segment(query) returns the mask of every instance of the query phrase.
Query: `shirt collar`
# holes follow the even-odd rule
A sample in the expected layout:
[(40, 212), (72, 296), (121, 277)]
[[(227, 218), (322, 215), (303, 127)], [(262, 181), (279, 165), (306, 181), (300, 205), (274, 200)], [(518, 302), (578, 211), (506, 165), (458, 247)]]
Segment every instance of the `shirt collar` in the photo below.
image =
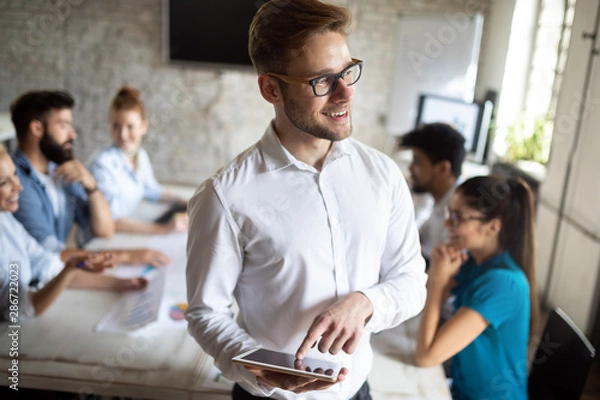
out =
[(331, 162), (335, 160), (344, 156), (351, 156), (357, 154), (356, 150), (352, 143), (352, 138), (348, 137), (342, 140), (333, 142), (332, 146), (327, 156), (328, 160), (325, 162)]
[[(308, 169), (316, 171), (314, 168), (296, 159), (281, 143), (274, 129), (274, 121), (272, 121), (267, 128), (264, 135), (258, 143), (263, 155), (264, 163), (266, 171), (273, 171), (285, 168), (294, 165), (301, 169)], [(334, 141), (326, 157), (325, 164), (326, 165), (341, 157), (353, 155), (356, 151), (352, 145), (350, 137), (339, 141)]]
[[(38, 173), (33, 167), (28, 157), (18, 148), (13, 155), (13, 159), (14, 163), (20, 167), (23, 171), (25, 173), (29, 176), (38, 176), (34, 172)], [(57, 166), (57, 164), (49, 160), (48, 165), (48, 174), (52, 174), (52, 173)]]
[(30, 175), (31, 175), (33, 168), (29, 160), (25, 154), (19, 149), (17, 149), (13, 155), (13, 160), (16, 165), (20, 167), (25, 174)]
[(291, 165), (293, 165), (295, 160), (288, 151), (284, 148), (276, 134), (273, 126), (275, 121), (272, 121), (267, 128), (263, 136), (260, 140), (258, 144), (263, 156), (264, 164), (266, 171), (274, 171), (285, 168)]

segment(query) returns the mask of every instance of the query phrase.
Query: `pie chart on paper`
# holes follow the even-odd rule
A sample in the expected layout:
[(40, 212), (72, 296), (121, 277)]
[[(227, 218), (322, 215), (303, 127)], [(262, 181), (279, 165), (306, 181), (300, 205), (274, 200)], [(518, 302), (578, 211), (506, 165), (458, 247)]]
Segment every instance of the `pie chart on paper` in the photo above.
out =
[(184, 313), (187, 308), (187, 304), (185, 303), (177, 303), (170, 308), (169, 314), (172, 320), (181, 320), (185, 319)]

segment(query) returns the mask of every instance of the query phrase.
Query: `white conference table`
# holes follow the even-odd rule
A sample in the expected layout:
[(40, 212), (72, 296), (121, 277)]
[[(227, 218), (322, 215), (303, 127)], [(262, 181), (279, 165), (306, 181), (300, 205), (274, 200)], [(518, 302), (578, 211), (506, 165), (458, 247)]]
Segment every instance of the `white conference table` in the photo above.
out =
[(374, 352), (374, 364), (368, 380), (371, 388), (371, 393), (373, 400), (417, 400), (421, 399), (434, 400), (451, 400), (451, 396), (442, 366), (423, 368), (415, 366), (413, 359), (416, 343), (416, 338), (419, 321), (418, 316), (395, 328), (383, 331), (377, 334), (372, 335), (371, 342)]
[[(67, 289), (43, 316), (20, 322), (19, 332), (19, 387), (72, 392), (84, 395), (92, 394), (128, 397), (139, 399), (188, 399), (219, 400), (230, 399), (231, 383), (219, 376), (212, 360), (188, 334), (185, 321), (175, 321), (169, 318), (168, 311), (173, 304), (186, 301), (185, 274), (185, 247), (186, 235), (182, 233), (156, 236), (125, 234), (118, 233), (109, 239), (94, 239), (88, 249), (153, 247), (168, 254), (174, 262), (167, 269), (165, 287), (158, 320), (138, 330), (124, 333), (96, 332), (93, 327), (120, 301), (120, 294), (111, 292)], [(375, 362), (369, 381), (374, 400), (451, 399), (441, 367), (419, 368), (412, 365), (411, 355), (414, 350), (415, 321), (408, 321), (405, 325), (373, 336)], [(8, 368), (12, 360), (9, 356), (10, 339), (8, 325), (0, 325), (0, 385), (8, 386)]]
[[(152, 247), (165, 252), (174, 262), (166, 268), (164, 291), (157, 321), (135, 331), (120, 333), (95, 331), (96, 324), (122, 299), (122, 295), (116, 292), (66, 289), (43, 316), (21, 321), (18, 331), (19, 388), (52, 390), (78, 393), (82, 395), (94, 394), (149, 399), (192, 399), (221, 400), (230, 398), (230, 382), (218, 377), (211, 358), (206, 355), (187, 331), (187, 322), (180, 320), (172, 320), (169, 316), (169, 308), (178, 303), (186, 303), (185, 270), (185, 246), (187, 235), (183, 233), (155, 236), (117, 233), (111, 239), (94, 239), (85, 247), (90, 250)], [(0, 385), (6, 386), (10, 384), (7, 370), (13, 358), (9, 357), (10, 338), (8, 334), (9, 325), (0, 325)], [(156, 216), (166, 209), (165, 205), (144, 204), (140, 216)], [(144, 268), (119, 266), (120, 273)]]

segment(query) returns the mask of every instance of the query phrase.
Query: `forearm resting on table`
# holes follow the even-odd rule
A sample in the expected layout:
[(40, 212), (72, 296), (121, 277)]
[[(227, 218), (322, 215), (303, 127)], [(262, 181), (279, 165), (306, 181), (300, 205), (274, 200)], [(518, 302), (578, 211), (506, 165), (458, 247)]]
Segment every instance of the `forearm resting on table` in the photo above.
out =
[(101, 191), (96, 189), (95, 191), (89, 194), (88, 201), (90, 216), (90, 224), (92, 233), (98, 237), (111, 237), (115, 231), (115, 224), (113, 220), (111, 211), (108, 203), (102, 194)]
[(87, 256), (97, 252), (109, 252), (114, 255), (116, 264), (126, 264), (134, 262), (133, 252), (140, 250), (119, 250), (113, 249), (105, 250), (91, 251), (79, 249), (65, 249), (60, 253), (60, 257), (62, 261), (66, 263), (73, 257)]
[(170, 258), (165, 254), (159, 251), (147, 248), (142, 248), (140, 249), (131, 249), (117, 250), (113, 249), (101, 250), (93, 252), (82, 250), (64, 250), (61, 253), (61, 258), (65, 263), (74, 256), (88, 256), (94, 253), (109, 253), (113, 255), (114, 264), (137, 265), (149, 265), (156, 268), (160, 268), (170, 264), (171, 262)]
[(31, 301), (36, 315), (40, 315), (56, 300), (63, 290), (71, 284), (76, 275), (82, 273), (81, 271), (77, 271), (71, 266), (66, 266), (62, 271), (39, 290), (31, 293)]
[(158, 224), (129, 218), (120, 218), (116, 220), (115, 227), (116, 225), (116, 231), (125, 232), (137, 233), (154, 234), (163, 234), (168, 232), (167, 226), (162, 224)]
[(70, 283), (69, 288), (76, 289), (112, 290), (118, 289), (118, 284), (121, 279), (110, 275), (94, 274), (83, 271), (76, 271)]

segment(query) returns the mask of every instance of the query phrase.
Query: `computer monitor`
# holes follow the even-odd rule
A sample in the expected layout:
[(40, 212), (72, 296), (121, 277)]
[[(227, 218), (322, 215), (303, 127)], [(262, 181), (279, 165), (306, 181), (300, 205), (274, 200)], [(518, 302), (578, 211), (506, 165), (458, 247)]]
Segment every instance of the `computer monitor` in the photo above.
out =
[(465, 137), (465, 147), (468, 159), (478, 163), (485, 163), (488, 133), (492, 110), (492, 104), (489, 100), (482, 103), (473, 102), (471, 103), (458, 99), (428, 94), (422, 94), (419, 98), (418, 112), (415, 127), (425, 123), (446, 123), (452, 126)]

